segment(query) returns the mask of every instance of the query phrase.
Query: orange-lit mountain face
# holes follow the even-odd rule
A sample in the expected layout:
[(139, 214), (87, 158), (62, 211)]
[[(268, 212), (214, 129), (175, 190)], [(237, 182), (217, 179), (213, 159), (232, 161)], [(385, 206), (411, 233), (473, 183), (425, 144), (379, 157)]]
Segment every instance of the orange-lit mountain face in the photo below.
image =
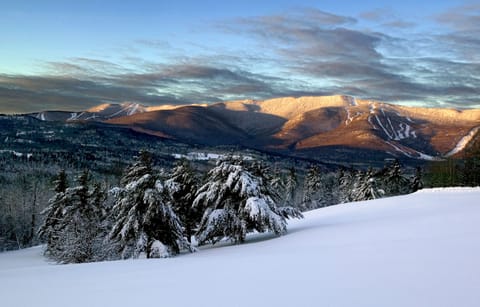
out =
[(328, 159), (334, 155), (340, 156), (367, 155), (374, 153), (381, 158), (393, 157), (431, 160), (460, 154), (476, 136), (480, 128), (480, 110), (462, 110), (408, 107), (367, 100), (356, 99), (349, 96), (324, 96), (320, 97), (280, 98), (261, 101), (245, 100), (208, 105), (144, 107), (137, 104), (103, 105), (78, 113), (46, 112), (35, 114), (39, 119), (72, 121), (85, 120), (95, 120), (131, 128), (143, 132), (190, 143), (210, 145), (240, 145), (272, 151), (285, 152), (306, 157)]

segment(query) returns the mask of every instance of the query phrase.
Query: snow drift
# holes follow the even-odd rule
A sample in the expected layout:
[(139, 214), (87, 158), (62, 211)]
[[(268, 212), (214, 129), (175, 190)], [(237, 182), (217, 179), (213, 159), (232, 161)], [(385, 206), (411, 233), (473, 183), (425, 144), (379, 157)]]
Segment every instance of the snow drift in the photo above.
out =
[(250, 235), (244, 245), (228, 245), (203, 248), (198, 252), (167, 259), (146, 259), (74, 265), (56, 265), (47, 263), (42, 256), (40, 247), (0, 254), (0, 301), (2, 306), (131, 306), (150, 305), (173, 306), (477, 306), (480, 299), (480, 240), (480, 188), (425, 190), (409, 195), (371, 201), (340, 205), (308, 212), (303, 220), (289, 222), (289, 234), (276, 238), (270, 235)]

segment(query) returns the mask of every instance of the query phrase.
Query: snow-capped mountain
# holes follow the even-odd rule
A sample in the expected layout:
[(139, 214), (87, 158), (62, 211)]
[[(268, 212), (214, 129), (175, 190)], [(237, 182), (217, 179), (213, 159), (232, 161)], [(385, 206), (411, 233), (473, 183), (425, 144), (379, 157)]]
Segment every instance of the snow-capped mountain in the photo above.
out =
[(117, 117), (128, 116), (139, 113), (147, 112), (148, 108), (137, 103), (122, 103), (120, 104), (102, 104), (100, 105), (81, 112), (50, 111), (38, 112), (40, 113), (31, 114), (38, 119), (52, 121), (52, 120), (69, 121), (102, 121)]
[(114, 104), (102, 104), (80, 112), (56, 111), (46, 111), (28, 114), (38, 119), (45, 121), (67, 121), (71, 122), (78, 121), (104, 121), (120, 117), (130, 116), (136, 114), (161, 110), (173, 110), (182, 106), (176, 105), (144, 106), (138, 103), (124, 102), (126, 103)]
[[(330, 96), (293, 98), (289, 97), (259, 101), (247, 100), (204, 105), (146, 107), (136, 104), (102, 105), (80, 113), (71, 113), (63, 119), (67, 121), (94, 120), (130, 128), (147, 133), (190, 143), (214, 145), (240, 145), (308, 157), (327, 159), (332, 156), (349, 158), (362, 156), (362, 159), (395, 157), (431, 160), (459, 154), (476, 138), (480, 129), (480, 110), (463, 110), (408, 107), (375, 101), (358, 99), (350, 96)], [(42, 112), (34, 116), (47, 120), (58, 112)]]

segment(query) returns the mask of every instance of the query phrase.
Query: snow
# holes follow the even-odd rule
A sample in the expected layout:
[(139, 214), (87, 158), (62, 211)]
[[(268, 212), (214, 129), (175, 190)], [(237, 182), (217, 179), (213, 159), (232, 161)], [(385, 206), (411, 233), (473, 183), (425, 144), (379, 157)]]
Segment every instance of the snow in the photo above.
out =
[(10, 153), (17, 157), (21, 157), (26, 156), (28, 160), (29, 159), (33, 157), (33, 155), (32, 153), (28, 153), (26, 154), (12, 150), (0, 150), (0, 153)]
[(469, 133), (462, 138), (453, 149), (446, 154), (444, 155), (447, 157), (449, 157), (463, 150), (470, 142), (480, 129), (480, 127), (476, 127), (469, 131)]
[(166, 246), (158, 240), (155, 240), (152, 244), (151, 248), (152, 250), (152, 258), (166, 258), (170, 256), (167, 246)]
[(137, 102), (135, 105), (134, 103), (131, 107), (130, 105), (130, 110), (127, 111), (127, 115), (129, 115), (129, 116), (137, 113), (138, 108), (139, 110), (139, 105)]
[(70, 121), (78, 119), (78, 113), (74, 112), (72, 113), (70, 113), (70, 118), (67, 119), (67, 121)]
[(392, 142), (386, 141), (386, 143), (392, 147), (397, 151), (410, 158), (421, 159), (419, 160), (436, 161), (441, 161), (441, 158), (436, 157), (417, 151), (410, 148), (407, 149), (411, 152), (406, 151), (408, 150), (401, 149), (406, 147), (398, 143), (396, 145)]
[(357, 111), (354, 115), (351, 114), (350, 107), (345, 107), (345, 110), (347, 114), (347, 119), (345, 121), (345, 125), (348, 126), (353, 120), (361, 115), (362, 115), (362, 113)]
[(290, 220), (288, 235), (278, 237), (266, 234), (248, 236), (246, 244), (230, 246), (227, 242), (213, 247), (201, 248), (198, 252), (165, 259), (144, 259), (73, 265), (52, 265), (43, 258), (39, 247), (19, 251), (0, 253), (0, 294), (2, 306), (16, 307), (33, 306), (92, 306), (138, 306), (155, 304), (160, 300), (164, 306), (400, 306), (477, 306), (480, 299), (480, 243), (478, 245), (480, 216), (480, 188), (451, 188), (426, 190), (409, 195), (334, 206), (307, 212), (304, 220)]
[[(396, 132), (396, 135), (395, 140), (400, 140), (408, 138), (411, 136), (415, 138), (416, 138), (416, 134), (415, 132), (410, 125), (402, 122), (403, 123), (399, 123), (399, 128)], [(393, 125), (392, 128), (393, 130)]]
[[(371, 126), (376, 130), (378, 130), (377, 126), (373, 124), (372, 119), (371, 120), (372, 114), (375, 118), (377, 123), (389, 139), (398, 141), (407, 138), (412, 137), (416, 138), (416, 134), (410, 125), (402, 122), (399, 125), (398, 129), (395, 129), (394, 124), (392, 122), (390, 117), (388, 117), (383, 108), (379, 108), (382, 113), (385, 123), (382, 123), (381, 118), (377, 115), (376, 110), (377, 108), (375, 103), (371, 102), (370, 101), (369, 106), (371, 115), (368, 116), (368, 120)], [(408, 116), (407, 119), (408, 121), (413, 122)], [(397, 115), (401, 116), (400, 115), (397, 111)]]
[(350, 111), (348, 107), (345, 107), (345, 108), (347, 115), (347, 119), (345, 121), (345, 125), (347, 125), (354, 119), (351, 116)]
[(389, 139), (393, 139), (393, 138), (386, 128), (384, 127), (379, 118), (375, 113), (375, 117), (377, 121), (377, 122), (380, 126), (384, 132), (388, 137)]
[(416, 153), (418, 154), (417, 160), (418, 159), (420, 159), (430, 161), (441, 161), (442, 159), (440, 158), (425, 154), (417, 151)]
[[(183, 158), (191, 161), (194, 160), (202, 161), (211, 160), (217, 160), (226, 158), (229, 154), (208, 153), (204, 152), (190, 152), (186, 154), (183, 154), (175, 153), (171, 155), (176, 159), (183, 159)], [(237, 159), (241, 158), (243, 160), (252, 160), (254, 159), (250, 156), (244, 156), (232, 155), (232, 158)]]
[(147, 111), (144, 107), (137, 103), (124, 103), (120, 104), (121, 109), (118, 111), (108, 115), (109, 118), (113, 118), (119, 116), (130, 116), (138, 113), (142, 113)]

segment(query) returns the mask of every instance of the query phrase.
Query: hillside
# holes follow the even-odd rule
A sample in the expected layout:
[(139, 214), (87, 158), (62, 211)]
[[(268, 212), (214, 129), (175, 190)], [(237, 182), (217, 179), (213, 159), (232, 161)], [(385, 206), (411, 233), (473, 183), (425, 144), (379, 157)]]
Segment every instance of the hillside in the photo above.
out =
[(39, 247), (0, 254), (0, 294), (2, 305), (11, 307), (22, 306), (130, 306), (159, 304), (166, 306), (466, 306), (477, 306), (480, 299), (479, 235), (480, 208), (477, 204), (480, 194), (480, 188), (445, 189), (425, 190), (405, 196), (334, 206), (308, 212), (304, 220), (291, 221), (288, 235), (276, 238), (266, 235), (251, 235), (246, 244), (233, 246), (206, 247), (193, 254), (184, 254), (174, 258), (112, 262), (74, 265), (53, 265), (44, 260)]
[(167, 105), (148, 107), (130, 103), (101, 105), (80, 113), (56, 112), (43, 112), (32, 115), (42, 120), (87, 121), (99, 121), (114, 125), (132, 128), (141, 132), (192, 144), (215, 145), (237, 145), (284, 154), (333, 162), (382, 161), (387, 158), (427, 160), (435, 160), (451, 156), (461, 156), (463, 151), (476, 136), (480, 128), (480, 110), (460, 110), (433, 108), (406, 107), (382, 102), (358, 99), (350, 96), (338, 95), (334, 96), (304, 97), (297, 98), (287, 97), (258, 101), (248, 100), (227, 102), (208, 105), (195, 105), (179, 106)]

